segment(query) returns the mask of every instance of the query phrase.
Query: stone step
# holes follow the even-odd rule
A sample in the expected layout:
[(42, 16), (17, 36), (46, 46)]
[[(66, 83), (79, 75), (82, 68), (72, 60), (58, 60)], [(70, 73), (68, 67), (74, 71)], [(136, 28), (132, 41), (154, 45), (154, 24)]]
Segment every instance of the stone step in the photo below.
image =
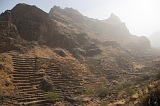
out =
[(38, 97), (36, 98), (43, 97), (44, 99), (44, 94), (25, 94), (20, 98), (33, 98)]
[(33, 82), (41, 82), (43, 78), (30, 78), (30, 81)]
[(26, 82), (25, 83), (23, 82), (19, 82), (15, 84), (18, 86), (27, 86), (32, 84), (29, 82), (30, 83)]
[(31, 59), (31, 61), (25, 60), (13, 60), (12, 63), (13, 61), (13, 65), (20, 64), (35, 64), (36, 66), (36, 61), (32, 61)]
[(24, 96), (31, 97), (35, 96), (44, 97), (44, 93), (31, 94), (27, 94), (27, 93), (23, 96), (26, 97)]
[(34, 58), (12, 58), (13, 61), (22, 61), (20, 60), (25, 61), (23, 60), (28, 61), (36, 61), (36, 59)]
[(22, 94), (39, 94), (44, 93), (44, 91), (36, 89), (31, 88), (29, 89), (21, 89), (18, 91)]
[(26, 98), (18, 99), (18, 102), (27, 102), (25, 103), (35, 101), (44, 100), (44, 97), (28, 97)]
[(35, 61), (34, 61), (13, 61), (13, 65), (34, 65), (35, 67), (36, 63)]
[(13, 78), (24, 78), (25, 79), (30, 77), (32, 75), (26, 74), (28, 75), (23, 74), (19, 74), (17, 71), (16, 73), (12, 74)]
[(23, 68), (19, 68), (21, 69), (14, 69), (14, 72), (34, 72), (32, 73), (38, 72), (34, 69), (29, 69), (27, 70)]
[(35, 66), (27, 65), (29, 66), (25, 65), (26, 66), (22, 65), (14, 65), (15, 69), (32, 69), (36, 70), (36, 66)]
[(37, 80), (41, 80), (43, 78), (41, 77), (40, 76), (36, 74), (31, 74), (29, 71), (29, 74), (22, 74), (18, 72), (15, 72), (12, 74), (13, 78), (24, 78), (24, 79), (28, 78)]
[(39, 96), (37, 95), (41, 96), (44, 95), (44, 92), (32, 91), (27, 91), (23, 92), (25, 91), (20, 91), (20, 94), (23, 95), (36, 95)]
[[(36, 100), (34, 101), (26, 102), (22, 102), (18, 103), (21, 105), (19, 106), (36, 106), (36, 103), (37, 104), (41, 104), (46, 103), (46, 100)], [(44, 106), (46, 105), (41, 105)], [(37, 105), (38, 106), (40, 105)]]
[(34, 67), (28, 68), (30, 67), (15, 67), (14, 70), (16, 71), (20, 71), (24, 70), (27, 71), (25, 70), (30, 71), (36, 71), (36, 68)]
[(32, 85), (37, 85), (38, 87), (41, 82), (42, 81), (40, 81), (38, 82), (31, 82)]
[(27, 57), (29, 56), (22, 57), (13, 55), (12, 58), (13, 59), (38, 59), (35, 57)]
[(17, 85), (17, 87), (20, 91), (20, 89), (24, 90), (22, 89), (29, 89), (33, 87), (30, 85), (22, 86), (24, 85)]
[(14, 71), (14, 74), (18, 74), (23, 75), (21, 74), (26, 75), (32, 75), (36, 73), (32, 71), (30, 71), (26, 72), (28, 71)]
[(36, 65), (36, 62), (34, 61), (29, 62), (31, 61), (29, 61), (25, 62), (27, 61), (23, 62), (15, 61), (14, 60), (13, 65)]
[(30, 81), (29, 75), (28, 77), (13, 77), (13, 81), (16, 81), (14, 82), (19, 81)]

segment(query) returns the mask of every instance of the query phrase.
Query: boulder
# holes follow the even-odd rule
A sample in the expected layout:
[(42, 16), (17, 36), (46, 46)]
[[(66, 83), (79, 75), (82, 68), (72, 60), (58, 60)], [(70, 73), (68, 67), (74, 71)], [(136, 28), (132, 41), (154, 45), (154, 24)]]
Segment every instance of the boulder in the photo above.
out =
[(96, 49), (90, 49), (86, 51), (86, 56), (94, 56), (102, 53), (102, 50), (98, 48)]
[(84, 49), (80, 48), (74, 48), (74, 50), (73, 48), (71, 52), (75, 58), (83, 60), (85, 55), (86, 55), (86, 51)]
[(101, 45), (106, 46), (110, 46), (114, 48), (120, 47), (120, 44), (115, 41), (105, 41), (101, 43), (103, 44)]
[(0, 70), (2, 70), (4, 68), (2, 64), (0, 64)]
[(46, 92), (53, 91), (52, 81), (50, 80), (48, 80), (50, 79), (45, 76), (42, 81), (40, 85), (40, 88)]
[(67, 56), (67, 53), (62, 49), (55, 49), (54, 52), (60, 56), (65, 57)]

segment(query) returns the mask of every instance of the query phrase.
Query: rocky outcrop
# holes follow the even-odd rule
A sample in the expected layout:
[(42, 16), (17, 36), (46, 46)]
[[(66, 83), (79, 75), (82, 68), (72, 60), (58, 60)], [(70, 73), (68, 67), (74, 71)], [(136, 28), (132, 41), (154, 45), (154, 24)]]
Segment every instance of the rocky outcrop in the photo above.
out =
[(90, 49), (86, 51), (86, 56), (94, 56), (102, 53), (102, 50), (98, 48), (96, 49)]
[(75, 22), (81, 24), (83, 24), (84, 18), (84, 16), (76, 10), (71, 8), (67, 8), (61, 9), (60, 7), (56, 6), (53, 7), (53, 9), (52, 7), (49, 13), (49, 14), (51, 18), (59, 21), (62, 22), (75, 23)]
[(14, 50), (23, 51), (25, 49), (25, 45), (28, 43), (26, 42), (22, 39), (20, 37), (18, 33), (17, 27), (12, 23), (12, 19), (11, 12), (8, 10), (6, 11), (0, 15), (0, 43), (1, 41), (0, 46), (1, 49), (0, 50), (1, 54), (3, 52)]
[(108, 19), (104, 20), (106, 23), (113, 24), (120, 24), (121, 22), (120, 18), (119, 17), (112, 13), (111, 13), (110, 17)]
[(45, 76), (41, 82), (40, 87), (43, 91), (48, 92), (53, 91), (53, 87), (52, 84), (53, 82), (46, 77)]
[(102, 46), (112, 46), (110, 47), (116, 48), (120, 47), (120, 44), (115, 41), (104, 41), (103, 43), (102, 41)]

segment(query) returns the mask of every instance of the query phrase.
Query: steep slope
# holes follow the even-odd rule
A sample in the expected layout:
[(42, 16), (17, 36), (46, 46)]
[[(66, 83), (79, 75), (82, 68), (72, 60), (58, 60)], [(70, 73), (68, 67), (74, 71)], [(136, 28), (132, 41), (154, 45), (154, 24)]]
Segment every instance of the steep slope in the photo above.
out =
[[(31, 6), (26, 4), (18, 4), (11, 10), (12, 16), (12, 20), (15, 25), (16, 25), (20, 35), (22, 38), (28, 41), (35, 41), (39, 43), (40, 44), (45, 44), (51, 47), (60, 47), (68, 49), (73, 48), (78, 45), (76, 43), (76, 42), (68, 37), (67, 35), (62, 35), (58, 29), (58, 28), (54, 22), (49, 18), (48, 14), (41, 10), (35, 6)], [(61, 42), (62, 40), (63, 42), (63, 43)], [(57, 40), (58, 39), (60, 40)]]
[(26, 42), (22, 39), (20, 37), (18, 33), (17, 27), (12, 23), (11, 12), (8, 10), (6, 11), (0, 15), (0, 43), (1, 41), (0, 45), (1, 51), (0, 49), (1, 54), (2, 52), (6, 52), (12, 50), (24, 51), (26, 48), (27, 42)]
[[(58, 23), (60, 23), (63, 31), (67, 33), (71, 33), (77, 32), (75, 33), (82, 32), (87, 33), (89, 37), (90, 37), (93, 39), (98, 39), (101, 43), (101, 41), (110, 40), (116, 41), (121, 45), (124, 47), (127, 47), (127, 49), (130, 49), (134, 51), (137, 49), (138, 51), (142, 49), (145, 50), (149, 49), (150, 48), (150, 44), (149, 40), (145, 37), (138, 37), (134, 35), (130, 34), (130, 33), (125, 24), (125, 23), (120, 21), (119, 17), (113, 14), (107, 19), (105, 20), (98, 20), (89, 18), (81, 14), (76, 10), (69, 8), (62, 9), (59, 7), (55, 6), (50, 10), (49, 14), (50, 18)], [(68, 27), (72, 31), (68, 32)], [(141, 45), (141, 43), (143, 44), (145, 45)]]

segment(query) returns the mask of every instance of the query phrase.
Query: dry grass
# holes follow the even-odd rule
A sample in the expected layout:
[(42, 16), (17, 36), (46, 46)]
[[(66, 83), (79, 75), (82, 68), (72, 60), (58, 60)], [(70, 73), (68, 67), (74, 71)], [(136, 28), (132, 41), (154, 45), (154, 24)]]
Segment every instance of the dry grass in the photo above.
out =
[(12, 82), (12, 76), (11, 78), (10, 74), (13, 70), (12, 61), (11, 56), (6, 53), (2, 53), (4, 54), (0, 54), (0, 64), (2, 65), (2, 69), (0, 69), (0, 95), (13, 95), (16, 93), (12, 90), (14, 90), (14, 86)]

